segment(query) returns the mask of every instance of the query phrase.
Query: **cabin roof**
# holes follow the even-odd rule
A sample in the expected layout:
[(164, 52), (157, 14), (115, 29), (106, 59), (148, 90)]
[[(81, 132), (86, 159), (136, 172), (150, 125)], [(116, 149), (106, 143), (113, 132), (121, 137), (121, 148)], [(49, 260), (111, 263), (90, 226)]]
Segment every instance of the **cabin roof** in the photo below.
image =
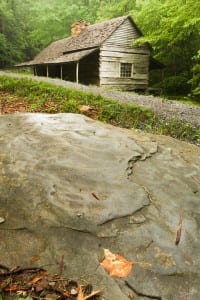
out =
[(135, 26), (137, 30), (139, 35), (143, 35), (142, 34), (139, 29), (133, 21), (133, 19), (129, 16), (124, 16), (116, 18), (113, 19), (87, 26), (83, 31), (81, 34), (80, 34), (75, 38), (70, 38), (65, 46), (65, 50), (62, 52), (66, 53), (80, 49), (82, 49), (100, 46), (105, 40), (111, 36), (111, 35), (125, 20), (130, 19), (133, 25), (134, 26)]
[(143, 35), (130, 16), (122, 16), (109, 20), (87, 26), (77, 37), (70, 37), (59, 40), (53, 42), (39, 53), (32, 61), (27, 62), (17, 65), (20, 66), (28, 66), (46, 63), (59, 63), (63, 62), (77, 61), (96, 50), (106, 39), (110, 37), (113, 32), (126, 20), (129, 19), (137, 31), (139, 36)]

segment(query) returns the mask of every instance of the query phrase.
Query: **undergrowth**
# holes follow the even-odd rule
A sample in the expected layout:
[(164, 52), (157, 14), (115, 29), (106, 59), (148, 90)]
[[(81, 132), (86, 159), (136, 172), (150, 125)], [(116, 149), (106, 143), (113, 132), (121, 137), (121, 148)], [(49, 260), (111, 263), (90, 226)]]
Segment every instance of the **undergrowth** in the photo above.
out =
[[(13, 94), (18, 97), (31, 104), (28, 111), (36, 112), (59, 113), (82, 113), (101, 121), (125, 128), (130, 128), (139, 129), (147, 132), (168, 135), (183, 140), (191, 142), (196, 144), (200, 144), (200, 131), (190, 124), (175, 119), (171, 120), (163, 120), (150, 109), (137, 106), (133, 104), (123, 103), (109, 99), (107, 99), (100, 95), (68, 88), (60, 87), (44, 82), (39, 82), (25, 78), (14, 78), (7, 76), (0, 76), (0, 90)], [(81, 109), (82, 106), (87, 106), (91, 109), (87, 111)]]

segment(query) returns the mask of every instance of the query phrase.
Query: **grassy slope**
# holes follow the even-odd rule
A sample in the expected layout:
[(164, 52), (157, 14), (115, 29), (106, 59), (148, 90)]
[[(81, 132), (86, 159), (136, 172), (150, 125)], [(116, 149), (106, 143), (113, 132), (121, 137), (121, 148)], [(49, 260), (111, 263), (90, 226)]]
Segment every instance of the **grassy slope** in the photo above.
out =
[(42, 82), (40, 83), (26, 78), (20, 79), (4, 76), (0, 76), (0, 90), (16, 96), (5, 101), (17, 101), (18, 98), (26, 104), (26, 111), (54, 113), (64, 112), (81, 113), (102, 121), (118, 126), (126, 128), (133, 128), (142, 130), (153, 133), (168, 135), (179, 139), (188, 141), (196, 144), (200, 144), (200, 131), (195, 128), (190, 124), (187, 124), (178, 120), (165, 121), (158, 117), (154, 112), (149, 109), (142, 108), (133, 104), (121, 103), (112, 100), (106, 99), (100, 95), (65, 88), (56, 86)]

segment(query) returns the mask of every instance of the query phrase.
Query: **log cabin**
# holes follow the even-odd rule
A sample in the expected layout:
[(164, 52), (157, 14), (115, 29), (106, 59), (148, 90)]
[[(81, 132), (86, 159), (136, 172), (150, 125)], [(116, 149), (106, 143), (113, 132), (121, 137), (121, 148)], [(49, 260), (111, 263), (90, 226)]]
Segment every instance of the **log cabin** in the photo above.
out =
[(71, 81), (88, 85), (89, 84), (108, 87), (114, 87), (123, 90), (147, 90), (149, 82), (149, 73), (150, 69), (162, 68), (162, 64), (152, 58), (152, 50), (149, 44), (145, 44), (137, 47), (133, 46), (133, 42), (143, 34), (130, 16), (123, 16), (92, 25), (85, 21), (77, 21), (71, 25), (71, 36), (63, 39), (59, 40), (53, 42), (43, 50), (31, 61), (20, 64), (17, 66), (26, 66), (33, 67), (35, 76), (45, 76), (55, 78), (60, 78), (64, 80)]

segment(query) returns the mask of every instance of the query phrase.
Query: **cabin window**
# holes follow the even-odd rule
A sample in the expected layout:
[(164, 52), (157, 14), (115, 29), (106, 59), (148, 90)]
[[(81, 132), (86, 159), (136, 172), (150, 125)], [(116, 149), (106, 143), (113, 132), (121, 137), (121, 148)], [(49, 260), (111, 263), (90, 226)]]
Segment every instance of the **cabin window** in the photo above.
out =
[(132, 64), (130, 63), (120, 63), (120, 77), (123, 78), (128, 78), (132, 77)]

